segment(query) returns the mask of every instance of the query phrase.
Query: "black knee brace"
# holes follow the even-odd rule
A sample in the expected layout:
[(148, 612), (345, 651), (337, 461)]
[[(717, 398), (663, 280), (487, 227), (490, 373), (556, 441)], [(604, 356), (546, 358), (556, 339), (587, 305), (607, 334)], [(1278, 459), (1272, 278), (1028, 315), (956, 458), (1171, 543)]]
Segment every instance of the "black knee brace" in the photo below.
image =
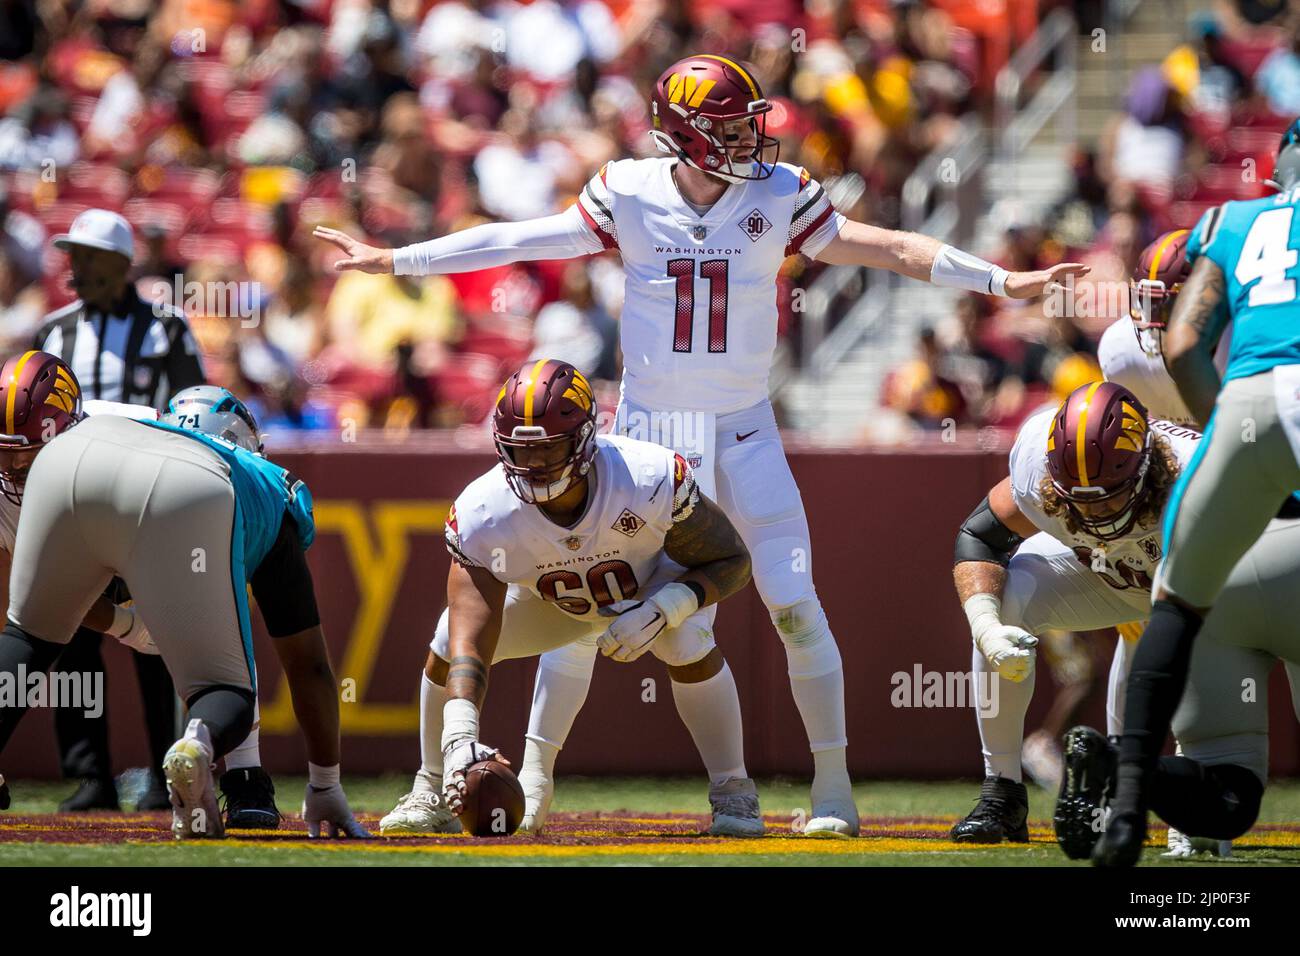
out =
[(1228, 764), (1207, 766), (1186, 757), (1168, 756), (1160, 759), (1152, 784), (1150, 807), (1169, 825), (1189, 835), (1231, 841), (1249, 830), (1259, 814), (1264, 786), (1253, 772), (1241, 766)]
[(186, 702), (190, 718), (202, 720), (207, 727), (211, 737), (215, 759), (224, 755), (243, 742), (253, 727), (255, 696), (250, 690), (224, 685), (214, 685), (196, 692)]

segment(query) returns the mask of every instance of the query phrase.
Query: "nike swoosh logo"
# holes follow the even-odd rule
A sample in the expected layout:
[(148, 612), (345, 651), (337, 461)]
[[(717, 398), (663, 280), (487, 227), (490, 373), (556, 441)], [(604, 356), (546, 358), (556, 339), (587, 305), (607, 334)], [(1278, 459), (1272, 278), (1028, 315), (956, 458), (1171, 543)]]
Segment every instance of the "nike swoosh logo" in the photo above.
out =
[(759, 429), (756, 429), (744, 435), (736, 433), (736, 442), (742, 442), (753, 435), (756, 434)]

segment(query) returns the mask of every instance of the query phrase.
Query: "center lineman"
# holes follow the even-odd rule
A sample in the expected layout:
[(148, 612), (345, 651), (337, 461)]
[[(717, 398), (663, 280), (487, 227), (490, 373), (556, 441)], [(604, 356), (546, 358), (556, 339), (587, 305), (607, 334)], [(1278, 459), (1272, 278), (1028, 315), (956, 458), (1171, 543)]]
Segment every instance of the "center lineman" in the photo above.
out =
[[(126, 581), (191, 717), (184, 736), (171, 746), (163, 762), (173, 809), (173, 834), (179, 839), (224, 835), (211, 772), (215, 761), (244, 740), (253, 723), (256, 682), (246, 584), (250, 583), (284, 670), (306, 742), (310, 776), (302, 812), (312, 835), (369, 836), (353, 818), (339, 781), (339, 697), (320, 625), (311, 576), (303, 552), (314, 536), (310, 492), (291, 473), (221, 437), (165, 423), (98, 416), (85, 419), (43, 447), (31, 465), (14, 554), (7, 625), (0, 635), (0, 675), (47, 670), (114, 574)], [(25, 711), (24, 707), (1, 707), (0, 751)]]

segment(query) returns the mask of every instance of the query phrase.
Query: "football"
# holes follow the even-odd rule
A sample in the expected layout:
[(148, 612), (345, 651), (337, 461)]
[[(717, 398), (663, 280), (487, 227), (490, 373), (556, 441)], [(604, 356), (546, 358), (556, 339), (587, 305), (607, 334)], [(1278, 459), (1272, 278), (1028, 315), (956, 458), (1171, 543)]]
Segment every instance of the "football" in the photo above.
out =
[(517, 830), (523, 818), (525, 806), (525, 796), (519, 780), (510, 768), (496, 760), (488, 759), (472, 764), (465, 774), (466, 785), (460, 818), (465, 832), (481, 837), (510, 836)]

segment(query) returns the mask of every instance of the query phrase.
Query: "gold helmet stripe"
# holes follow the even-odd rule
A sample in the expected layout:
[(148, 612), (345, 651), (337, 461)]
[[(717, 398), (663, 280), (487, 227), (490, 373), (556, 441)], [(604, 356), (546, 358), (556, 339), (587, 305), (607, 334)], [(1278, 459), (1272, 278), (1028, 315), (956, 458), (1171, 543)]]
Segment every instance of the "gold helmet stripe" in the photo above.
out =
[(1155, 281), (1164, 255), (1169, 246), (1179, 237), (1188, 233), (1189, 229), (1182, 229), (1171, 232), (1159, 245), (1153, 257), (1152, 264), (1149, 271), (1149, 280)]
[(1094, 395), (1103, 382), (1099, 381), (1092, 383), (1085, 395), (1083, 406), (1080, 412), (1076, 433), (1076, 450), (1077, 466), (1082, 487), (1090, 486), (1086, 464), (1085, 436), (1089, 406)]
[(533, 413), (536, 384), (543, 368), (549, 360), (545, 358), (538, 360), (530, 371), (525, 397), (525, 406), (524, 410), (525, 424), (530, 427), (533, 423)]
[(722, 62), (730, 66), (738, 72), (747, 84), (754, 99), (760, 99), (762, 98), (756, 83), (750, 76), (746, 70), (733, 60), (721, 56), (705, 54), (701, 54), (695, 58), (700, 58), (709, 59)]
[(33, 351), (28, 351), (21, 356), (15, 366), (14, 371), (10, 379), (6, 404), (6, 434), (12, 434), (16, 433), (15, 411), (17, 392), (15, 386), (25, 366), (39, 352)]

